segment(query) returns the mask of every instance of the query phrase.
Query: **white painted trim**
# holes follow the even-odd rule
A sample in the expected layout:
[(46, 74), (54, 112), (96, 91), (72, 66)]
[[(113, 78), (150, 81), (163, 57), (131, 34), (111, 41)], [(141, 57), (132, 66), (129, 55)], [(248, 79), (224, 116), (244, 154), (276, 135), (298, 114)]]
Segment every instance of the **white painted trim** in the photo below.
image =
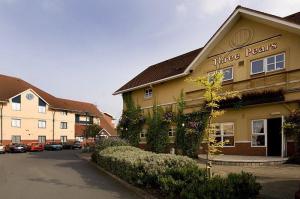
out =
[[(296, 83), (300, 82), (300, 80), (292, 80), (292, 81), (276, 83), (271, 85), (265, 86), (263, 86), (252, 88), (240, 90), (237, 91), (241, 93), (243, 92), (259, 90), (261, 89), (274, 87), (275, 86), (279, 86), (287, 84)], [(190, 102), (200, 100), (205, 98), (203, 97), (199, 97), (197, 98), (185, 100), (185, 102)], [(175, 102), (170, 102), (157, 105), (158, 106), (165, 106), (170, 105), (178, 103), (174, 101)], [(142, 110), (147, 109), (149, 109), (153, 107), (154, 106), (147, 106), (145, 107), (141, 107)], [(198, 92), (198, 90), (193, 90), (195, 91), (187, 91), (190, 92)]]
[(102, 131), (104, 131), (109, 135), (107, 136), (111, 136), (111, 135), (104, 127), (99, 133), (100, 135)]
[(22, 92), (17, 94), (14, 96), (9, 98), (9, 101), (11, 101), (11, 99), (18, 96), (23, 94), (28, 91), (29, 91), (33, 92), (36, 96), (40, 98), (49, 106), (50, 106), (48, 102), (34, 91), (34, 90), (30, 88), (28, 89), (27, 89), (23, 91)]
[(245, 8), (239, 7), (241, 8), (236, 9), (231, 16), (227, 19), (226, 23), (221, 26), (221, 27), (210, 40), (206, 43), (204, 47), (199, 54), (193, 61), (186, 69), (184, 72), (185, 73), (188, 71), (192, 70), (195, 66), (195, 65), (206, 52), (208, 48), (212, 45), (219, 36), (229, 24), (234, 22), (235, 18), (239, 17), (238, 14), (242, 14), (255, 17), (258, 18), (263, 19), (284, 25), (295, 29), (300, 30), (300, 25), (290, 22), (288, 22), (285, 20), (277, 18), (274, 16), (270, 16), (266, 14), (258, 13), (254, 11), (246, 10)]
[(281, 150), (281, 157), (285, 157), (287, 156), (287, 152), (286, 148), (287, 150), (286, 144), (286, 140), (284, 132), (284, 127), (283, 129), (285, 119), (283, 114), (281, 117), (281, 122), (282, 120), (281, 125), (281, 136), (282, 134), (281, 143), (282, 141), (281, 145), (282, 143)]
[(132, 91), (137, 89), (151, 86), (151, 85), (160, 83), (171, 80), (181, 77), (188, 75), (184, 73), (182, 73), (177, 75), (176, 75), (165, 78), (155, 81), (144, 84), (138, 86), (123, 90), (116, 92), (113, 93), (113, 95), (121, 94), (127, 92)]
[(251, 141), (237, 141), (234, 143), (251, 143)]
[(115, 95), (120, 94), (131, 91), (148, 86), (170, 80), (188, 75), (190, 70), (192, 70), (195, 66), (196, 68), (196, 64), (203, 56), (203, 59), (207, 57), (203, 55), (208, 52), (206, 52), (209, 48), (226, 28), (230, 24), (236, 22), (233, 20), (238, 20), (238, 17), (245, 15), (251, 16), (254, 17), (268, 21), (270, 21), (298, 30), (300, 30), (300, 25), (278, 18), (274, 16), (270, 16), (267, 14), (256, 12), (255, 11), (246, 9), (242, 7), (240, 7), (233, 11), (233, 12), (230, 16), (225, 22), (213, 36), (205, 45), (201, 51), (185, 70), (183, 73), (152, 82), (127, 89), (112, 93)]

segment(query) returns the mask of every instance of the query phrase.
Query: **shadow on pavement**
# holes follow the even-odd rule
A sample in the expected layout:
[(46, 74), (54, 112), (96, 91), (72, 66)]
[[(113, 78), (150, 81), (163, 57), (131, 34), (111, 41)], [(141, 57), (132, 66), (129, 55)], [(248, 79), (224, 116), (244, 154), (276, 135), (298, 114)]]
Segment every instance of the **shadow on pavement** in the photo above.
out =
[(64, 171), (68, 172), (66, 175), (75, 171), (76, 173), (80, 175), (80, 180), (85, 181), (82, 183), (70, 180), (66, 180), (61, 177), (46, 177), (48, 178), (40, 177), (33, 177), (28, 180), (39, 183), (43, 183), (74, 188), (81, 189), (88, 189), (97, 191), (97, 190), (101, 191), (108, 192), (114, 195), (114, 198), (126, 198), (131, 199), (140, 198), (134, 193), (129, 190), (118, 182), (111, 178), (111, 177), (100, 171), (95, 167), (86, 161), (78, 158), (75, 153), (80, 153), (80, 151), (64, 150), (66, 151), (47, 151), (39, 153), (32, 153), (28, 154), (28, 158), (36, 160), (44, 160), (52, 162), (59, 171), (61, 166), (62, 173)]

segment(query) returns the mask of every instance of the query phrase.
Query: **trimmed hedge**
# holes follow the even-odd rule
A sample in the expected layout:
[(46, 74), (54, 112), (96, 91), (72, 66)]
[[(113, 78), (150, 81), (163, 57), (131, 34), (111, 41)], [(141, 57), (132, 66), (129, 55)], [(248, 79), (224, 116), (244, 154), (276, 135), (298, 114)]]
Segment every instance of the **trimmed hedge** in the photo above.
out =
[(256, 182), (256, 178), (251, 174), (246, 173), (234, 174), (230, 174), (225, 178), (219, 176), (215, 176), (210, 179), (207, 178), (205, 170), (199, 168), (196, 161), (188, 157), (168, 154), (158, 154), (141, 150), (137, 148), (129, 146), (116, 146), (114, 147), (109, 147), (98, 152), (98, 153), (94, 161), (103, 168), (132, 184), (142, 187), (151, 189), (158, 193), (164, 198), (186, 198), (190, 199), (194, 198), (205, 199), (238, 199), (255, 198), (259, 193), (261, 186)]
[(117, 146), (129, 146), (129, 143), (125, 140), (121, 139), (117, 137), (110, 137), (108, 138), (104, 138), (99, 140), (97, 143), (95, 147), (95, 149), (92, 155), (92, 160), (96, 162), (97, 158), (98, 158), (99, 152), (108, 147)]

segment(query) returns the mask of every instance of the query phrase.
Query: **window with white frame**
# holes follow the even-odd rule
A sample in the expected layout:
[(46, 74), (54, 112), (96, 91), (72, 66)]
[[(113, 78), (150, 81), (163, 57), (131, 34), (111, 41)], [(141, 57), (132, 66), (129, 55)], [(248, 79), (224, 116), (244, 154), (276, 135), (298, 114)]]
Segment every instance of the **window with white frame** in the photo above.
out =
[(21, 126), (21, 119), (12, 119), (11, 122), (11, 126), (16, 128), (20, 128)]
[(175, 129), (176, 128), (172, 127), (170, 129), (169, 127), (168, 134), (169, 137), (174, 137), (175, 135)]
[(43, 100), (39, 98), (38, 112), (41, 113), (45, 113), (46, 111), (46, 104)]
[(38, 128), (46, 128), (46, 121), (44, 120), (39, 120), (38, 123)]
[(46, 143), (46, 136), (38, 136), (38, 142), (41, 143)]
[[(221, 81), (225, 82), (231, 80), (233, 80), (233, 67), (227, 67), (229, 68), (225, 68), (220, 70), (223, 74), (223, 80)], [(216, 72), (217, 71), (215, 71), (211, 72), (208, 73), (208, 78), (210, 82), (214, 80), (212, 78), (213, 76)]]
[(12, 138), (12, 143), (21, 143), (21, 136), (17, 135), (13, 135)]
[(67, 141), (67, 136), (60, 136), (60, 139), (61, 143), (66, 143)]
[(13, 98), (12, 99), (12, 110), (16, 111), (20, 111), (21, 109), (21, 95), (20, 95), (18, 96), (17, 96)]
[(140, 134), (140, 138), (145, 138), (146, 137), (147, 129), (142, 129), (141, 133)]
[(67, 111), (64, 111), (60, 113), (62, 114), (60, 115), (67, 116), (68, 111), (67, 113)]
[(282, 69), (285, 67), (285, 53), (281, 53), (281, 54), (274, 55), (260, 59), (252, 61), (251, 62), (251, 74), (256, 74), (261, 73), (274, 71)]
[(217, 142), (223, 142), (224, 144), (224, 146), (234, 146), (234, 123), (230, 122), (226, 122), (228, 123), (217, 123), (213, 124), (213, 126), (215, 133), (215, 138)]
[(252, 123), (252, 146), (266, 146), (266, 130), (267, 132), (266, 126), (267, 124), (265, 119), (260, 119), (262, 120), (253, 120)]
[(145, 88), (144, 97), (145, 98), (148, 99), (146, 98), (151, 98), (153, 93), (152, 88), (147, 88), (146, 90)]
[(61, 122), (60, 124), (60, 128), (63, 129), (67, 129), (67, 122)]

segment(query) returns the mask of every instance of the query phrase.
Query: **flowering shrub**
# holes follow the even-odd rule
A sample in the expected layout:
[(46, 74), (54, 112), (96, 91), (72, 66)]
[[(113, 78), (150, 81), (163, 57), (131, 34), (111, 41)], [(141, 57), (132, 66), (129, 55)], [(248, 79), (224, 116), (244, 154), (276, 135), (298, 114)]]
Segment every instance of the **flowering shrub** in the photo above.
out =
[(196, 161), (190, 158), (182, 156), (167, 154), (158, 154), (141, 150), (141, 149), (129, 146), (116, 146), (106, 148), (99, 152), (97, 157), (94, 161), (103, 168), (130, 183), (142, 187), (151, 188), (161, 195), (164, 198), (222, 198), (226, 199), (255, 198), (258, 194), (261, 187), (256, 181), (256, 178), (252, 175), (247, 173), (235, 174), (229, 174), (227, 178), (223, 178), (219, 176), (215, 176), (210, 179), (207, 178), (205, 170), (199, 168)]

